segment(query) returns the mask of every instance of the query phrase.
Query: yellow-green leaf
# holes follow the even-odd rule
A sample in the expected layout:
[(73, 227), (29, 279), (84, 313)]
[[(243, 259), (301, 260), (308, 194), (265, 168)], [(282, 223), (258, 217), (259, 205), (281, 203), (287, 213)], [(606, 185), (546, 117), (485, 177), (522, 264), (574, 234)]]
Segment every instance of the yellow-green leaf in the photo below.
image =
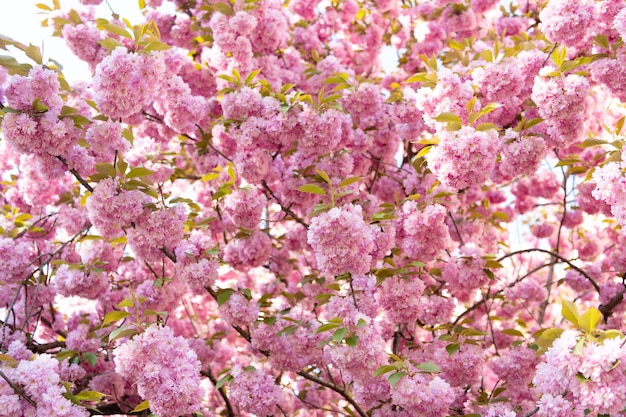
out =
[(131, 412), (131, 413), (135, 413), (143, 411), (149, 409), (150, 405), (148, 400), (144, 400), (144, 401), (137, 405)]
[(104, 318), (102, 326), (106, 326), (106, 325), (117, 321), (125, 318), (131, 315), (130, 313), (123, 311), (119, 311), (115, 310), (107, 313)]
[(91, 391), (87, 390), (89, 391), (83, 391), (75, 395), (76, 399), (80, 400), (81, 401), (98, 401), (103, 397), (106, 395), (102, 393), (95, 391)]
[(303, 192), (316, 194), (321, 195), (325, 195), (326, 193), (320, 186), (313, 184), (307, 184), (298, 188), (297, 190)]
[(589, 333), (593, 332), (602, 318), (602, 315), (600, 311), (594, 307), (592, 307), (584, 313), (579, 319), (579, 327), (586, 332)]
[(100, 26), (106, 30), (111, 33), (130, 39), (132, 39), (132, 35), (122, 27), (115, 24), (107, 23), (105, 23)]
[(573, 302), (563, 299), (562, 302), (562, 316), (573, 324), (579, 326), (580, 315), (579, 314), (576, 306)]
[(138, 167), (131, 169), (126, 175), (127, 179), (140, 177), (147, 176), (154, 174), (154, 172), (146, 168), (142, 167)]

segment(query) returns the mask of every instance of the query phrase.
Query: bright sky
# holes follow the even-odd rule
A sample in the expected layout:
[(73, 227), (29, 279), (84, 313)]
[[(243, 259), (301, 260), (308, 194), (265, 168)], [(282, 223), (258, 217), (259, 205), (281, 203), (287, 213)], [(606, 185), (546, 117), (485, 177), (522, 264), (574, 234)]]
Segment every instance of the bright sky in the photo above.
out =
[[(42, 48), (45, 63), (49, 57), (54, 59), (64, 67), (63, 71), (68, 80), (86, 80), (90, 78), (90, 72), (87, 65), (75, 57), (67, 47), (61, 38), (52, 37), (52, 28), (41, 27), (41, 21), (46, 18), (46, 14), (41, 14), (42, 10), (37, 8), (35, 4), (40, 3), (52, 6), (52, 0), (0, 0), (0, 34), (26, 44), (31, 43)], [(121, 16), (128, 19), (133, 25), (143, 21), (137, 1), (133, 0), (109, 0), (108, 2), (115, 12)], [(72, 8), (80, 9), (85, 7), (76, 0), (59, 0), (63, 10), (68, 10)], [(96, 16), (111, 19), (111, 11), (104, 1), (96, 10)], [(0, 49), (0, 55), (12, 55), (21, 62), (33, 63), (29, 59), (20, 54), (14, 48), (8, 52)]]

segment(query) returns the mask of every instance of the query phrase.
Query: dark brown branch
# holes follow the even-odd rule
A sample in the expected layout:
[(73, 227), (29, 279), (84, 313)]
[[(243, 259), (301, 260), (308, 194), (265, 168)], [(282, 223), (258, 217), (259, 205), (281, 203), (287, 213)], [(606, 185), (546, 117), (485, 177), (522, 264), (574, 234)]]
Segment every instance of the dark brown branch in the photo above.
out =
[(0, 377), (5, 380), (8, 385), (13, 389), (16, 394), (23, 398), (34, 407), (38, 407), (37, 406), (36, 402), (29, 397), (25, 392), (25, 391), (20, 388), (15, 384), (0, 370)]
[[(217, 390), (225, 403), (227, 415), (227, 417), (235, 417), (235, 414), (225, 389), (223, 385)], [(217, 380), (212, 374), (210, 368), (206, 371), (201, 371), (202, 375), (207, 377), (212, 383), (215, 386), (217, 386)]]
[(626, 285), (621, 291), (611, 298), (608, 303), (600, 305), (599, 310), (602, 313), (605, 323), (613, 313), (613, 309), (622, 302), (624, 298), (624, 294), (626, 293)]
[(61, 162), (62, 162), (65, 167), (69, 169), (70, 173), (89, 191), (93, 193), (94, 189), (74, 168), (69, 168), (68, 164), (64, 158), (60, 156), (56, 156), (57, 159)]
[(277, 197), (274, 193), (264, 180), (262, 182), (263, 187), (280, 206), (282, 210), (297, 222), (304, 226), (304, 227), (308, 228), (308, 224), (296, 214), (288, 207), (284, 206), (284, 205), (278, 196)]
[(539, 252), (547, 254), (565, 263), (573, 269), (580, 273), (582, 275), (591, 283), (595, 290), (599, 293), (600, 291), (599, 285), (583, 270), (575, 265), (568, 259), (558, 254), (548, 250), (537, 248), (529, 248), (515, 251), (507, 254), (497, 259), (498, 262), (518, 254), (533, 252)]

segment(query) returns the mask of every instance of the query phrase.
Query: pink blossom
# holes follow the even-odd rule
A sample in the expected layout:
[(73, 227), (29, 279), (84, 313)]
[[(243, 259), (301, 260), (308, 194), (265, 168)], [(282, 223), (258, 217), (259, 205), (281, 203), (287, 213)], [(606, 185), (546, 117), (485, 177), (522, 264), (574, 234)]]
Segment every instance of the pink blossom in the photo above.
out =
[(180, 336), (175, 336), (170, 328), (152, 325), (144, 332), (114, 350), (115, 371), (137, 386), (137, 391), (141, 397), (149, 401), (152, 411), (159, 415), (178, 415), (192, 413), (199, 409), (201, 400), (204, 395), (200, 387), (200, 363), (194, 350), (190, 348), (187, 340)]
[(595, 10), (593, 1), (585, 0), (550, 0), (540, 13), (539, 18), (541, 22), (540, 27), (543, 32), (550, 41), (554, 43), (563, 43), (568, 46), (576, 46), (586, 41), (588, 31), (591, 27), (595, 19)]
[(338, 275), (348, 272), (352, 274), (363, 274), (369, 271), (372, 259), (370, 254), (374, 248), (372, 232), (362, 217), (362, 207), (353, 205), (347, 205), (340, 208), (336, 207), (314, 218), (311, 223), (307, 234), (308, 242), (311, 246), (315, 255), (318, 267), (324, 273), (332, 275)]
[(241, 365), (235, 365), (231, 370), (231, 375), (235, 378), (230, 384), (230, 398), (233, 403), (245, 411), (257, 415), (276, 415), (277, 406), (281, 405), (283, 401), (283, 394), (279, 386), (274, 383), (274, 378), (260, 369), (249, 370), (241, 368)]
[(440, 134), (440, 143), (428, 154), (428, 164), (430, 168), (442, 184), (457, 190), (484, 183), (495, 165), (496, 157), (501, 145), (496, 130), (477, 131), (467, 125), (458, 131), (454, 132), (445, 131)]

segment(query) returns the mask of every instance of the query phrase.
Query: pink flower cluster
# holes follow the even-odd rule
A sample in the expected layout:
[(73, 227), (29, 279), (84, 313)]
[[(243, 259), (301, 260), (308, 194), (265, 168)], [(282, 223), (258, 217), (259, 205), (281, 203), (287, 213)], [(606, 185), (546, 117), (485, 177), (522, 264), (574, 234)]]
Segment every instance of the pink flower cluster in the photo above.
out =
[(231, 294), (227, 302), (218, 307), (222, 319), (232, 326), (244, 327), (253, 323), (257, 320), (259, 312), (259, 306), (252, 300), (248, 300), (242, 293), (236, 292)]
[(75, 405), (62, 395), (67, 391), (61, 384), (59, 361), (47, 354), (41, 354), (30, 360), (21, 360), (16, 368), (0, 367), (10, 380), (23, 388), (26, 394), (36, 402), (36, 409), (17, 396), (4, 380), (0, 380), (0, 403), (2, 415), (8, 417), (20, 417), (24, 416), (43, 417), (53, 416), (64, 417), (86, 417), (90, 415), (86, 409)]
[(591, 341), (584, 342), (580, 354), (575, 353), (574, 349), (582, 336), (575, 330), (565, 330), (543, 356), (543, 361), (537, 366), (533, 383), (543, 395), (540, 405), (545, 410), (556, 409), (554, 402), (558, 402), (558, 407), (569, 410), (587, 410), (591, 413), (616, 415), (622, 411), (626, 402), (626, 348), (624, 344), (624, 337), (607, 338), (601, 342)]
[(400, 246), (410, 259), (425, 262), (433, 261), (449, 243), (450, 239), (448, 228), (445, 222), (447, 214), (446, 210), (443, 206), (436, 204), (427, 206), (424, 210), (419, 210), (416, 201), (408, 201), (403, 204), (401, 213), (396, 221), (396, 238), (399, 242)]
[(331, 275), (338, 275), (348, 272), (352, 274), (365, 274), (370, 270), (372, 261), (371, 253), (374, 249), (372, 230), (364, 220), (361, 206), (351, 204), (340, 207), (336, 207), (314, 218), (311, 222), (307, 235), (308, 242), (311, 246), (315, 255), (318, 268), (324, 273)]
[(228, 216), (235, 226), (247, 229), (255, 229), (259, 224), (262, 213), (267, 203), (267, 199), (261, 192), (254, 188), (240, 189), (235, 191), (224, 198), (223, 207), (225, 214)]
[(150, 197), (138, 190), (123, 190), (116, 179), (108, 178), (99, 182), (93, 193), (87, 201), (87, 209), (89, 218), (93, 225), (105, 236), (113, 236), (119, 233), (121, 228), (129, 227), (133, 223), (137, 221), (146, 214), (147, 209), (143, 206), (151, 201)]
[[(552, 77), (544, 76), (535, 77), (531, 98), (535, 103), (540, 116), (544, 119), (547, 127), (547, 138), (549, 147), (563, 147), (581, 139), (584, 132), (583, 125), (585, 120), (586, 102), (590, 87), (589, 81), (580, 75), (568, 74), (569, 75)], [(546, 67), (541, 70), (540, 75), (552, 71), (553, 67)]]
[(201, 365), (194, 350), (190, 348), (188, 341), (180, 336), (175, 336), (171, 328), (152, 325), (141, 334), (116, 348), (113, 352), (116, 372), (136, 386), (138, 394), (149, 402), (151, 410), (159, 416), (172, 416), (193, 413), (199, 410), (204, 393), (200, 387), (200, 369)]
[(477, 131), (468, 125), (455, 132), (445, 131), (440, 133), (440, 142), (428, 155), (428, 163), (429, 167), (441, 183), (456, 190), (460, 190), (475, 185), (480, 185), (486, 181), (495, 165), (497, 156), (501, 145), (497, 130)]
[(554, 43), (562, 43), (568, 46), (577, 46), (585, 43), (588, 39), (588, 32), (594, 23), (595, 18), (595, 9), (593, 0), (550, 0), (547, 4), (541, 11), (539, 15), (541, 29), (548, 40)]
[(411, 375), (407, 375), (401, 378), (392, 389), (391, 396), (393, 403), (405, 409), (409, 415), (417, 415), (427, 417), (439, 417), (448, 414), (448, 408), (453, 402), (456, 396), (454, 391), (450, 385), (438, 376), (434, 376), (424, 373), (415, 372)]
[(153, 101), (159, 91), (165, 70), (165, 63), (160, 55), (151, 55), (128, 52), (124, 47), (118, 47), (108, 56), (101, 61), (96, 67), (93, 83), (93, 87), (95, 94), (95, 100), (101, 112), (115, 120), (128, 118), (136, 114)]
[(281, 405), (283, 401), (283, 394), (281, 388), (274, 383), (274, 379), (271, 374), (267, 374), (261, 369), (248, 370), (241, 367), (241, 365), (234, 365), (230, 372), (234, 379), (230, 384), (229, 389), (229, 395), (232, 403), (247, 412), (255, 415), (262, 416), (276, 415), (278, 413), (277, 406)]
[(73, 119), (60, 117), (63, 102), (59, 95), (59, 83), (56, 72), (37, 66), (30, 71), (28, 77), (17, 75), (11, 76), (5, 92), (8, 106), (17, 111), (17, 113), (9, 112), (3, 117), (2, 126), (3, 135), (12, 146), (19, 151), (25, 153), (47, 154), (55, 156), (60, 155), (65, 156), (77, 142), (81, 132), (74, 124)]

